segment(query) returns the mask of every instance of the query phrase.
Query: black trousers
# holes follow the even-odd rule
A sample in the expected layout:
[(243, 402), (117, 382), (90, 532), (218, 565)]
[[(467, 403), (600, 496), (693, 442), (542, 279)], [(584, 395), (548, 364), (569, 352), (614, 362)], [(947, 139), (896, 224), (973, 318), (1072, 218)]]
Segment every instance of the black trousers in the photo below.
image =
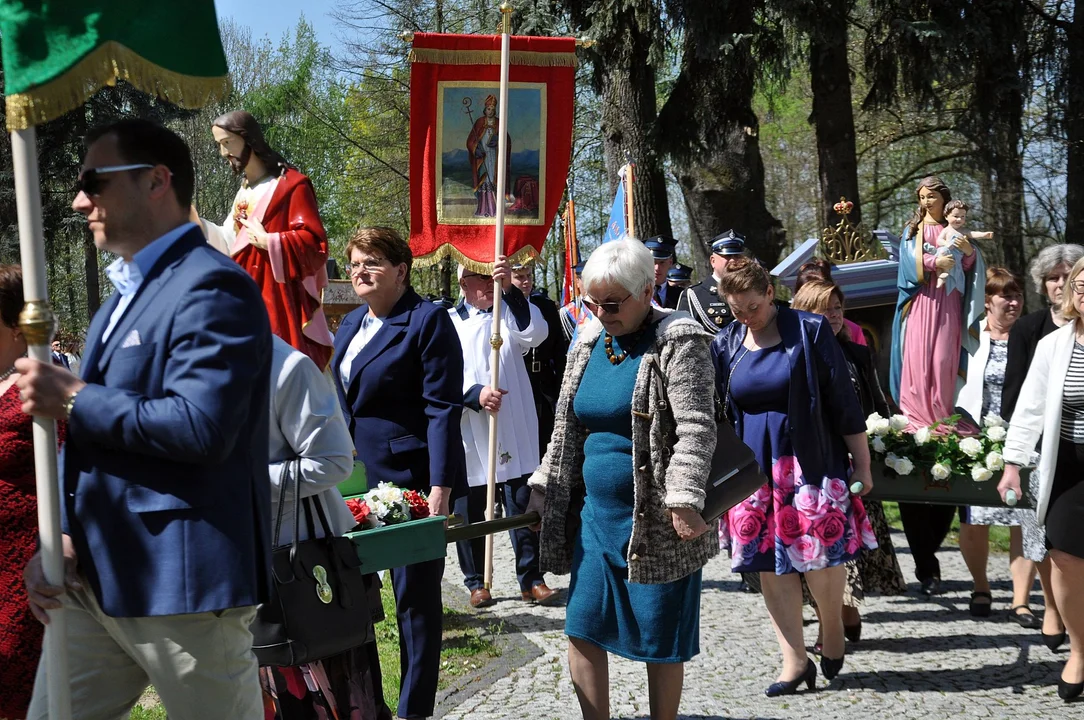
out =
[[(440, 559), (392, 569), (391, 576), (396, 602), (397, 623), (400, 635), (400, 662), (401, 688), (396, 715), (401, 718), (426, 718), (433, 715), (439, 675), (443, 611), (441, 584), (446, 560)], [(383, 702), (383, 690), (377, 645), (374, 641), (367, 648), (379, 720), (390, 720), (391, 712)]]
[[(517, 576), (521, 591), (530, 591), (534, 586), (543, 582), (543, 575), (539, 569), (538, 546), (538, 534), (526, 528), (522, 528), (509, 531), (516, 559)], [(485, 539), (478, 539), (457, 542), (457, 553), (467, 589), (473, 590), (484, 587)], [(502, 504), (505, 517), (523, 514), (530, 498), (530, 489), (527, 485), (528, 475), (497, 484), (496, 502)], [(485, 521), (487, 488), (483, 486), (470, 487), (468, 494), (455, 501), (454, 512), (469, 523)]]
[(900, 502), (899, 507), (902, 524), (916, 567), (916, 577), (920, 582), (933, 578), (941, 579), (940, 566), (936, 554), (948, 533), (954, 516), (959, 509), (955, 506)]

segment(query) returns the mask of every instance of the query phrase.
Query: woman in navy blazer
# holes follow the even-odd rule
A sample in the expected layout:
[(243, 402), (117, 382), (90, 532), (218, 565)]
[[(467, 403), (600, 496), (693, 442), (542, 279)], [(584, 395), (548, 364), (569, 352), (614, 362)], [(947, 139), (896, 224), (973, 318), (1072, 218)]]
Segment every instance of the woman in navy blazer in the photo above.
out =
[(820, 667), (830, 681), (842, 668), (844, 649), (842, 604), (846, 575), (845, 563), (877, 544), (860, 499), (851, 496), (849, 485), (860, 481), (864, 495), (872, 486), (864, 419), (841, 349), (824, 317), (776, 306), (769, 274), (753, 260), (733, 260), (721, 279), (720, 290), (737, 320), (718, 333), (712, 347), (717, 386), (736, 431), (754, 452), (770, 482), (725, 515), (720, 526), (721, 542), (730, 549), (734, 572), (759, 572), (766, 605), (777, 629), (784, 660), (782, 672), (765, 693), (769, 696), (792, 694), (802, 682), (813, 688), (817, 668), (806, 655), (802, 619), (802, 589), (799, 573), (803, 574), (823, 617), (823, 653)]
[[(347, 245), (349, 275), (356, 293), (366, 303), (343, 318), (336, 335), (331, 370), (359, 460), (364, 463), (370, 488), (382, 481), (428, 493), (433, 515), (447, 515), (453, 491), (462, 492), (466, 487), (464, 453), (460, 428), (462, 408), (463, 358), (460, 342), (446, 310), (421, 298), (409, 285), (412, 258), (408, 244), (391, 228), (362, 228)], [(401, 646), (401, 691), (397, 712), (400, 718), (421, 718), (433, 715), (439, 670), (442, 618), (441, 582), (444, 558), (392, 570)]]

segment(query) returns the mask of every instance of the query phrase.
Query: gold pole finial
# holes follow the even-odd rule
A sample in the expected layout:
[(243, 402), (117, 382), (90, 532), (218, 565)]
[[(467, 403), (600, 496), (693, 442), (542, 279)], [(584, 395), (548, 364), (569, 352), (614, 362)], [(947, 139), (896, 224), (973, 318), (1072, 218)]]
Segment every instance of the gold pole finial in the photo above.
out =
[(581, 47), (587, 49), (591, 48), (595, 44), (595, 40), (591, 38), (584, 36), (584, 37), (577, 39), (576, 42), (577, 47)]
[(511, 3), (507, 2), (502, 2), (499, 9), (502, 14), (500, 28), (500, 34), (511, 34), (511, 17), (513, 10)]
[(56, 319), (48, 300), (32, 300), (26, 302), (18, 317), (19, 326), (27, 340), (28, 345), (35, 346), (49, 346), (54, 336), (56, 328)]
[(406, 43), (412, 43), (414, 38), (414, 32), (409, 30), (404, 30), (398, 34), (399, 39)]

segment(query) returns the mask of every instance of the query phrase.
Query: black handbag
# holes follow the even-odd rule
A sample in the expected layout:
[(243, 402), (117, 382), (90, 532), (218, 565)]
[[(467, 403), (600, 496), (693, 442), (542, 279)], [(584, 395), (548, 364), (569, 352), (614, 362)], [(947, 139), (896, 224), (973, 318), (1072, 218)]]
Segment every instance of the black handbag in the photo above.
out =
[[(729, 386), (722, 404), (716, 394), (714, 398), (714, 407), (717, 426), (717, 439), (705, 488), (705, 502), (701, 515), (707, 524), (717, 520), (727, 511), (746, 499), (770, 481), (762, 472), (753, 452), (737, 435), (731, 426), (727, 414)], [(669, 404), (661, 369), (652, 356), (657, 389), (661, 409)]]
[[(257, 616), (251, 625), (254, 652), (261, 666), (295, 666), (329, 657), (373, 641), (374, 633), (360, 561), (351, 539), (334, 536), (321, 503), (315, 498), (300, 499), (300, 457), (283, 465), (280, 481), (279, 502), (273, 537), (271, 598), (257, 608)], [(290, 545), (279, 547), (279, 541), (287, 488), (293, 480), (294, 516), (293, 539)], [(304, 512), (311, 540), (299, 542), (300, 515)], [(325, 537), (315, 538), (314, 508)]]

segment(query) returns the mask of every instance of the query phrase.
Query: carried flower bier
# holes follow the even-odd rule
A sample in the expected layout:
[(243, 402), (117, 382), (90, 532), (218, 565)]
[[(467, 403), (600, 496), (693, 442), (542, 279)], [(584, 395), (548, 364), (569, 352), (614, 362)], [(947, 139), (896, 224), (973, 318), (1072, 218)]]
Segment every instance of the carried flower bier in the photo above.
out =
[[(937, 432), (944, 428), (953, 428), (960, 416), (953, 416), (928, 427), (921, 427), (912, 432), (906, 432), (911, 422), (905, 415), (894, 415), (887, 419), (875, 413), (866, 418), (867, 433), (873, 458), (871, 466), (874, 483), (869, 499), (938, 504), (1001, 507), (1005, 506), (996, 488), (1004, 465), (1003, 448), (1007, 433), (1006, 422), (992, 413), (983, 419), (980, 435), (962, 437), (954, 431)], [(1033, 500), (1025, 495), (1017, 501), (1017, 507), (1032, 506)]]
[(345, 498), (358, 526), (346, 535), (354, 544), (361, 562), (361, 572), (368, 573), (442, 558), (446, 555), (445, 517), (430, 517), (428, 501), (424, 493), (412, 490), (404, 490), (392, 484), (382, 483), (362, 495)]

